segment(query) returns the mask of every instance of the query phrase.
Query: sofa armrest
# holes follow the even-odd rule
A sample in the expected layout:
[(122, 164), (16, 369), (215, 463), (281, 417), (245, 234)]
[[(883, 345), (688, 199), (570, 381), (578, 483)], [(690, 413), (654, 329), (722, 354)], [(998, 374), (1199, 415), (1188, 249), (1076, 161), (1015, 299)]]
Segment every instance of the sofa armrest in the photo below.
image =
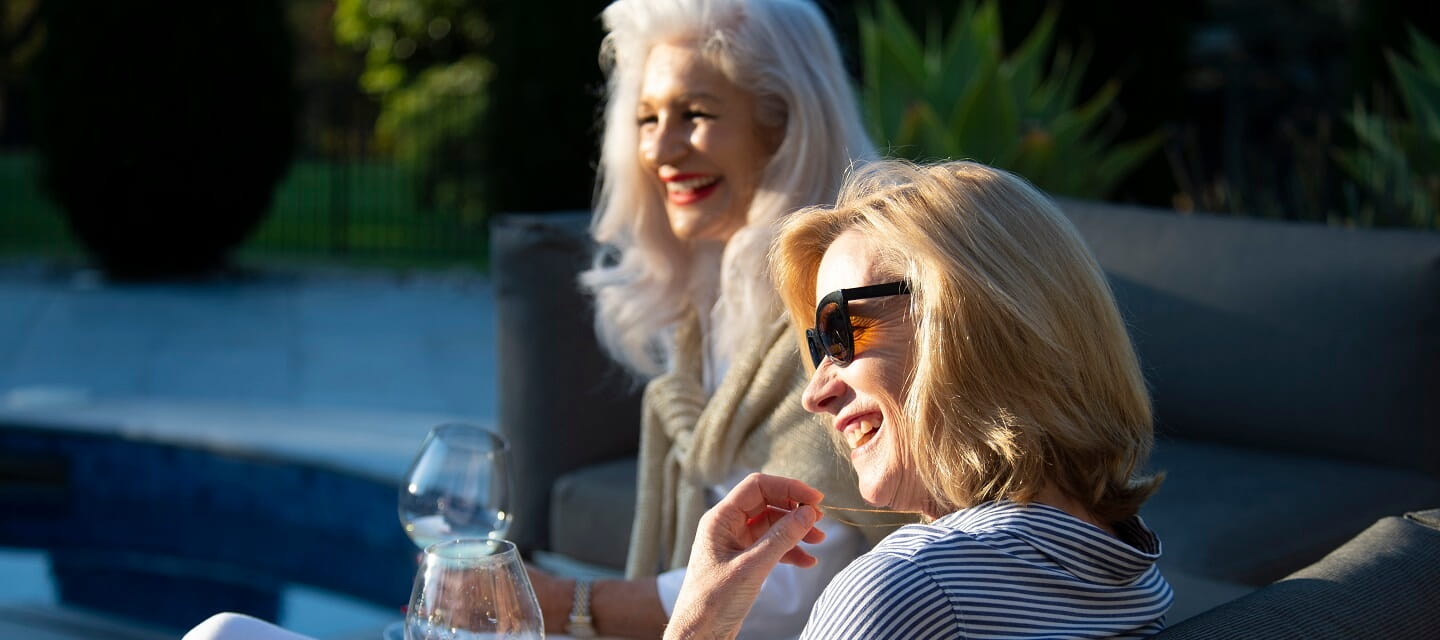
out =
[(577, 274), (588, 265), (594, 250), (588, 232), (589, 212), (562, 212), (543, 214), (511, 214), (498, 217), (491, 226), (491, 270), (495, 290), (499, 429), (511, 444), (515, 468), (513, 504), (514, 524), (508, 536), (524, 551), (545, 547), (549, 536), (549, 502), (554, 479), (574, 469), (634, 454), (638, 446), (640, 386), (601, 351), (594, 336), (592, 303), (579, 289)]
[(1320, 561), (1254, 593), (1198, 615), (1156, 636), (1165, 640), (1233, 637), (1362, 640), (1367, 639), (1440, 638), (1440, 590), (1433, 586), (1440, 582), (1440, 508), (1401, 517), (1385, 517)]

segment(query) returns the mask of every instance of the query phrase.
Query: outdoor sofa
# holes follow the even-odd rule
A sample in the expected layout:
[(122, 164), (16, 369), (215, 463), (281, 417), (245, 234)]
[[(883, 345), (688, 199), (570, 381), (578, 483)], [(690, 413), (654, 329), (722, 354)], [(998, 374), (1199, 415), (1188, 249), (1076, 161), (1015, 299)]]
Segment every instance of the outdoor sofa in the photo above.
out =
[[(1398, 543), (1369, 531), (1410, 512), (1440, 506), (1440, 232), (1350, 229), (1314, 224), (1179, 213), (1077, 201), (1060, 202), (1109, 275), (1153, 394), (1158, 438), (1150, 466), (1168, 475), (1162, 488), (1141, 513), (1163, 541), (1162, 569), (1177, 592), (1171, 623), (1230, 602), (1185, 624), (1242, 620), (1231, 607), (1260, 597), (1260, 611), (1274, 611), (1274, 589), (1322, 610), (1325, 599), (1282, 579), (1346, 545), (1345, 558), (1412, 546), (1421, 552), (1399, 554), (1408, 576), (1430, 576), (1412, 585), (1419, 597), (1435, 601), (1440, 568), (1434, 513), (1393, 531), (1425, 530)], [(592, 307), (578, 289), (576, 275), (592, 258), (587, 212), (505, 215), (492, 226), (493, 282), (496, 290), (501, 430), (511, 441), (518, 462), (514, 537), (524, 550), (549, 553), (617, 571), (623, 566), (634, 496), (640, 386), (599, 352), (591, 326)], [(1349, 577), (1358, 573), (1324, 569), (1330, 558), (1306, 570)], [(1412, 613), (1412, 623), (1432, 624), (1437, 613)]]

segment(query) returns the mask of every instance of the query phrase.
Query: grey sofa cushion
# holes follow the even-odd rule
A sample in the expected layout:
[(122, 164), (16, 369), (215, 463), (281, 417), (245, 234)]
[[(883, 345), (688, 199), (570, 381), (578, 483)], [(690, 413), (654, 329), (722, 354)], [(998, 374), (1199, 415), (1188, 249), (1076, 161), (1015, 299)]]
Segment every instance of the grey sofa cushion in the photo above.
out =
[(1262, 586), (1315, 561), (1383, 516), (1440, 504), (1440, 480), (1413, 471), (1326, 458), (1281, 453), (1173, 439), (1161, 439), (1152, 455), (1151, 468), (1165, 470), (1168, 477), (1158, 493), (1142, 509), (1142, 515), (1163, 542), (1162, 569), (1175, 569), (1204, 578)]
[(1075, 201), (1060, 202), (1108, 273), (1153, 389), (1158, 429), (1179, 437), (1315, 453), (1423, 470), (1440, 478), (1440, 326), (1440, 233), (1416, 231), (1351, 230), (1319, 225), (1193, 215)]
[(1314, 639), (1431, 639), (1440, 637), (1440, 555), (1440, 530), (1435, 529), (1440, 511), (1431, 511), (1427, 517), (1385, 517), (1319, 562), (1254, 593), (1182, 622), (1155, 637), (1170, 640), (1221, 638)]
[(560, 477), (553, 487), (550, 505), (551, 532), (549, 549), (574, 559), (608, 568), (623, 570), (635, 506), (637, 462), (633, 456), (582, 468)]

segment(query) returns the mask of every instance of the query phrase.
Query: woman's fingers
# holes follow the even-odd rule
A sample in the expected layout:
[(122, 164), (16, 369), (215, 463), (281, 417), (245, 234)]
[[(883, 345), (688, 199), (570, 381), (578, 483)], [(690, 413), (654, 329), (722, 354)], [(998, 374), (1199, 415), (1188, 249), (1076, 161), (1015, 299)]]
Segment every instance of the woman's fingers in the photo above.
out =
[(802, 568), (808, 568), (813, 566), (818, 562), (815, 558), (798, 546), (793, 548), (782, 556), (780, 560), (781, 563), (790, 564)]
[(775, 519), (766, 533), (758, 538), (752, 548), (752, 552), (770, 567), (779, 562), (786, 561), (799, 566), (809, 566), (814, 564), (814, 558), (796, 546), (810, 535), (822, 514), (815, 507), (808, 505), (801, 505), (789, 513)]
[(762, 532), (768, 530), (776, 522), (781, 518), (788, 514), (791, 510), (785, 510), (773, 506), (767, 508), (760, 513), (750, 517), (746, 521), (746, 526), (753, 530)]
[[(783, 510), (777, 507), (771, 507), (762, 513), (750, 518), (746, 522), (746, 526), (750, 528), (751, 534), (757, 539), (762, 536), (781, 519), (790, 514), (792, 510)], [(802, 538), (803, 542), (814, 544), (821, 542), (825, 539), (826, 535), (822, 529), (812, 528)], [(820, 518), (823, 518), (823, 511), (820, 511)]]
[(823, 515), (813, 503), (823, 499), (823, 494), (798, 480), (752, 473), (706, 514), (701, 523), (702, 537), (717, 545), (745, 558), (738, 566), (749, 566), (766, 574), (776, 563), (783, 562), (804, 568), (815, 565), (816, 559), (797, 545), (801, 542), (817, 543), (825, 539), (825, 533), (814, 526)]
[[(817, 544), (821, 542), (826, 538), (826, 533), (822, 530), (817, 528), (813, 528), (804, 536), (803, 541), (810, 544)], [(823, 519), (824, 515), (823, 511), (819, 511), (820, 514), (818, 519)]]
[(801, 504), (812, 504), (820, 502), (823, 498), (822, 493), (800, 481), (794, 479), (757, 473), (752, 473), (733, 489), (721, 502), (720, 506), (737, 509), (743, 513), (748, 521), (762, 514), (771, 507), (777, 507), (786, 511), (791, 511)]
[[(823, 516), (815, 505), (824, 495), (800, 481), (774, 476), (751, 474), (702, 517), (681, 591), (677, 598), (667, 636), (678, 637), (715, 627), (718, 618), (723, 629), (734, 630), (753, 604), (761, 585), (777, 563), (783, 562), (802, 567), (814, 566), (816, 559), (797, 545), (802, 541), (819, 542), (825, 535), (813, 526)], [(709, 606), (712, 613), (701, 615), (701, 605)], [(717, 607), (730, 613), (713, 614)]]

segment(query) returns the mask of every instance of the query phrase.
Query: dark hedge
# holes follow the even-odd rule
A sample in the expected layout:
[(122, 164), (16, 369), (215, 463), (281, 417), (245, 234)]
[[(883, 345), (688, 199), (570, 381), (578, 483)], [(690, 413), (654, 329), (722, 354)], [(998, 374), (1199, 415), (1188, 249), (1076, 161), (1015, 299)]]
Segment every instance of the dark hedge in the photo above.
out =
[(277, 0), (246, 0), (239, 2), (196, 2), (189, 0), (45, 0), (41, 8), (47, 33), (34, 70), (33, 91), (37, 141), (46, 188), (65, 211), (72, 230), (102, 268), (117, 278), (148, 278), (192, 275), (221, 267), (230, 251), (256, 227), (268, 208), (276, 184), (285, 175), (294, 151), (297, 95), (292, 78), (293, 52), (281, 3)]

